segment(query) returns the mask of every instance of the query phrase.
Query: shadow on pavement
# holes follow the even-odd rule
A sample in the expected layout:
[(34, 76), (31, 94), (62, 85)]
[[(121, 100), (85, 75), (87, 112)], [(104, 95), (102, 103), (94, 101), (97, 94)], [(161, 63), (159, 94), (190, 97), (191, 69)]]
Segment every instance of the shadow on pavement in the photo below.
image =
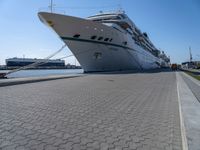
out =
[(94, 75), (98, 74), (102, 74), (100, 75), (104, 74), (108, 75), (111, 74), (109, 75), (118, 74), (130, 74), (145, 73), (153, 73), (168, 72), (175, 72), (173, 71), (169, 68), (161, 68), (163, 69), (158, 69), (144, 70), (133, 70), (119, 71), (105, 72), (87, 72), (83, 74), (91, 75), (89, 74), (93, 75), (96, 74)]

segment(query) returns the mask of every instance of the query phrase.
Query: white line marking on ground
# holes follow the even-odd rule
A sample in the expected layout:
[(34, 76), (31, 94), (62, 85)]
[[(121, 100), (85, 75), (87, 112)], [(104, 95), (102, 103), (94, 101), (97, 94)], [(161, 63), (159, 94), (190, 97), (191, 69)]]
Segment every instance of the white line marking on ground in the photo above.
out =
[(178, 99), (179, 107), (180, 122), (181, 132), (182, 142), (182, 146), (183, 150), (188, 150), (188, 146), (187, 142), (186, 133), (184, 122), (184, 119), (182, 113), (181, 105), (179, 91), (178, 75), (178, 74), (176, 71), (176, 76), (177, 90)]

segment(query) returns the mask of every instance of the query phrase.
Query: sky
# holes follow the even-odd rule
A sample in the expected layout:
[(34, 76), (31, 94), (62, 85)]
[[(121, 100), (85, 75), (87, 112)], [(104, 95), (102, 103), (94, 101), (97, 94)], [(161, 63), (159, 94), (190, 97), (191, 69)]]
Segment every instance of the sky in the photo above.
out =
[[(122, 8), (130, 18), (142, 32), (146, 32), (156, 47), (164, 51), (171, 59), (171, 63), (180, 63), (189, 60), (189, 46), (191, 47), (193, 58), (193, 60), (200, 60), (200, 0), (54, 0), (54, 11), (58, 13), (64, 13), (67, 15), (75, 16), (83, 18), (97, 13), (100, 11), (106, 11), (115, 10)], [(44, 58), (50, 55), (59, 49), (64, 44), (53, 31), (48, 28), (39, 21), (37, 14), (40, 11), (49, 11), (50, 0), (0, 0), (0, 65), (5, 65), (5, 59), (14, 57), (37, 58)], [(53, 58), (60, 58), (71, 54), (71, 51), (67, 48)], [(69, 58), (65, 59), (66, 63), (77, 64), (77, 62), (73, 56)]]

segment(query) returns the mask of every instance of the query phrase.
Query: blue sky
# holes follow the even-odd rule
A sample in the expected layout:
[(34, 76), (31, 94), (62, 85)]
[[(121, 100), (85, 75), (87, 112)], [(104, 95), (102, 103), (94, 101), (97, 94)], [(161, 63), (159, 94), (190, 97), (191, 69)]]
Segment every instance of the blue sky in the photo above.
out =
[[(189, 46), (191, 46), (194, 60), (200, 60), (200, 0), (94, 0), (54, 0), (55, 8), (56, 12), (64, 13), (72, 16), (85, 17), (95, 14), (101, 10), (105, 11), (116, 10), (120, 5), (127, 14), (133, 21), (143, 32), (147, 32), (150, 38), (156, 47), (163, 50), (171, 57), (171, 61), (178, 63), (189, 60)], [(62, 46), (63, 42), (59, 39), (57, 35), (43, 24), (39, 21), (37, 14), (39, 10), (48, 10), (49, 0), (0, 0), (0, 22), (1, 26), (0, 31), (0, 65), (5, 64), (5, 59), (12, 57), (23, 57), (23, 56), (31, 58), (44, 58), (54, 52)], [(72, 53), (67, 48), (57, 56), (54, 58), (58, 58)], [(74, 64), (75, 60), (74, 57), (66, 59), (66, 63)]]

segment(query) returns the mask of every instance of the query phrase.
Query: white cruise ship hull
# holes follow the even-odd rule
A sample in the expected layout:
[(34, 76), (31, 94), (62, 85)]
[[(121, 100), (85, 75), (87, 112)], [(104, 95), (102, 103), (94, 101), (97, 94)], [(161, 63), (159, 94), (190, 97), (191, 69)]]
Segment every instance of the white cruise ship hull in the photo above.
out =
[[(124, 33), (103, 24), (94, 22), (93, 21), (80, 18), (63, 15), (51, 13), (41, 12), (40, 11), (39, 16), (40, 20), (51, 27), (67, 45), (79, 62), (83, 68), (84, 72), (111, 71), (131, 70), (138, 69), (151, 69), (160, 67), (160, 60), (149, 52), (145, 50), (141, 47), (136, 44), (132, 38), (128, 33)], [(97, 37), (95, 39), (91, 39), (92, 35)], [(104, 38), (102, 40), (98, 40), (99, 36)], [(109, 41), (104, 41), (105, 38), (109, 38)]]

